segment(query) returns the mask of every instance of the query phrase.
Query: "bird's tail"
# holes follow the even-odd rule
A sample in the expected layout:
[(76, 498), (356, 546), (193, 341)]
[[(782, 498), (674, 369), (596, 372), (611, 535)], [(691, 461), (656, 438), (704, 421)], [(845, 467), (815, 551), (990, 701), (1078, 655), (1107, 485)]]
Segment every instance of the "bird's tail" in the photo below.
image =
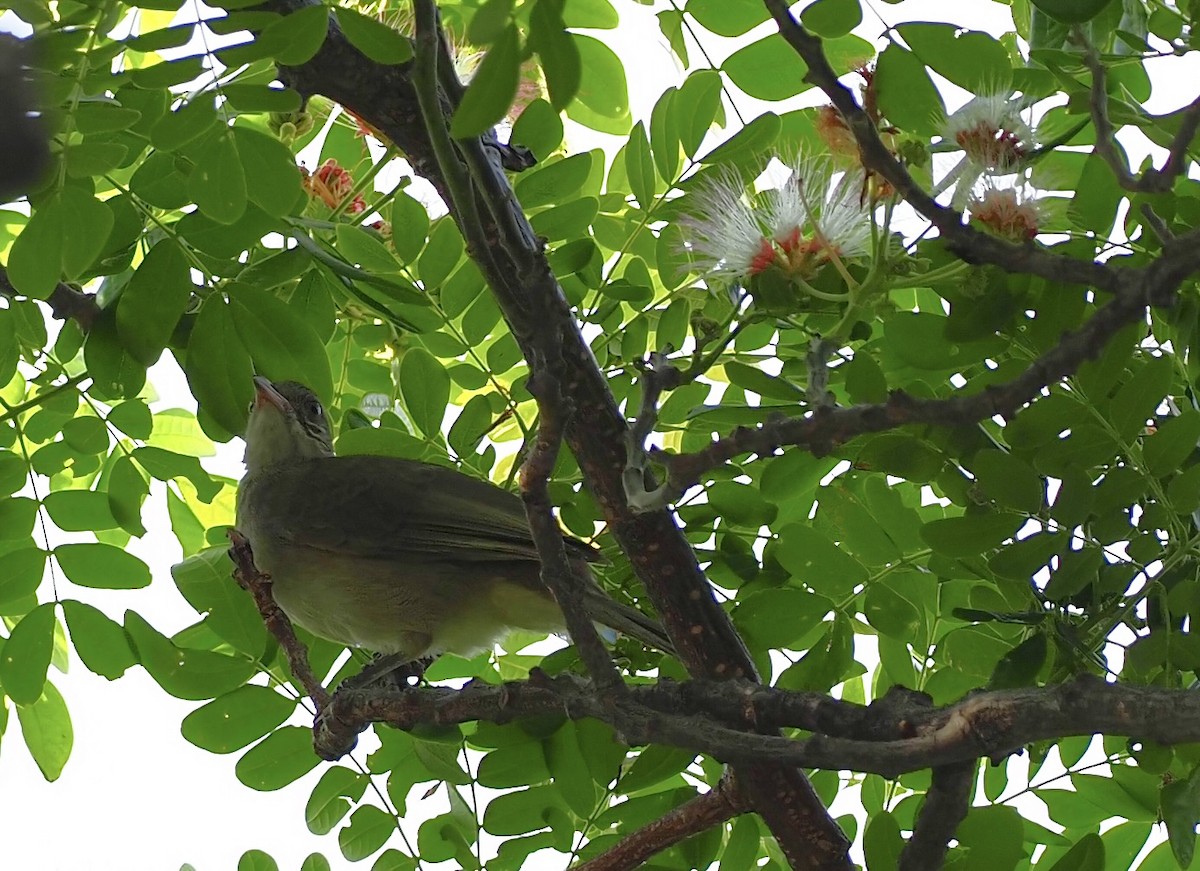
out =
[(660, 623), (633, 608), (617, 602), (597, 586), (590, 586), (586, 594), (587, 598), (586, 607), (589, 613), (597, 622), (637, 639), (644, 644), (669, 654), (675, 653), (672, 643)]

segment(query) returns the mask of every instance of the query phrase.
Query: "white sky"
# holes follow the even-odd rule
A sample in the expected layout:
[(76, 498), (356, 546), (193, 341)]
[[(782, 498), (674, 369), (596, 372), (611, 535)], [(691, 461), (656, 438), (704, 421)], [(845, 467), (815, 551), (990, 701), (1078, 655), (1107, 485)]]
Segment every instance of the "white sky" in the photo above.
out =
[[(219, 757), (188, 744), (180, 735), (180, 720), (201, 703), (179, 701), (164, 694), (139, 666), (112, 683), (89, 672), (74, 657), (69, 674), (50, 673), (67, 701), (75, 728), (75, 748), (59, 782), (46, 784), (24, 747), (14, 714), (0, 752), (0, 811), (6, 867), (43, 871), (91, 870), (160, 871), (189, 863), (200, 871), (234, 868), (244, 850), (264, 849), (286, 869), (295, 868), (313, 850), (324, 852), (334, 868), (350, 868), (339, 851), (335, 835), (310, 837), (304, 823), (303, 808), (323, 766), (274, 795), (261, 795), (238, 784), (232, 769), (241, 752)], [(196, 621), (196, 615), (177, 592), (168, 569), (181, 556), (164, 511), (160, 500), (148, 504), (144, 518), (149, 534), (129, 548), (149, 564), (155, 580), (149, 589), (131, 592), (82, 590), (60, 580), (59, 596), (87, 600), (119, 621), (127, 607), (136, 610), (168, 634)], [(624, 19), (620, 31), (602, 36), (626, 60), (634, 117), (646, 119), (662, 88), (681, 80), (653, 18), (654, 9), (625, 0), (614, 0)], [(889, 24), (907, 20), (946, 20), (999, 34), (1009, 27), (1008, 7), (982, 0), (951, 3), (921, 0), (893, 4), (865, 1), (865, 20), (859, 34), (874, 41), (882, 31), (879, 15)], [(152, 371), (152, 380), (166, 400), (155, 409), (191, 404), (185, 383), (173, 361), (166, 359)], [(241, 477), (239, 441), (204, 462), (211, 472)], [(1187, 101), (1174, 88), (1156, 87), (1150, 109), (1161, 113)], [(705, 37), (705, 47), (718, 61), (745, 41)], [(738, 106), (749, 118), (762, 110), (762, 104), (743, 98)], [(847, 795), (835, 807), (835, 814), (854, 811), (853, 796)], [(406, 826), (412, 838), (424, 813), (416, 812)], [(589, 148), (595, 143), (576, 129), (569, 135)], [(1180, 76), (1176, 59), (1171, 81), (1197, 81), (1196, 76)], [(371, 741), (365, 736), (354, 756), (361, 761)], [(556, 862), (531, 862), (529, 867), (562, 867)], [(51, 546), (66, 539), (52, 532)], [(752, 34), (755, 38), (770, 29), (769, 23)]]

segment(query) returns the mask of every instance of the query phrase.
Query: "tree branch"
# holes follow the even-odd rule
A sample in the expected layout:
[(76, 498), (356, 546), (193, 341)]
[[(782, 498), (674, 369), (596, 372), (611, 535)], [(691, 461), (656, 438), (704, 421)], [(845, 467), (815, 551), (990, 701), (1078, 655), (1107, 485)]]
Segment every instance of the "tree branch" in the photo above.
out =
[[(85, 334), (89, 332), (101, 312), (93, 294), (87, 293), (60, 282), (56, 286), (44, 302), (50, 307), (52, 316), (60, 320), (74, 320)], [(15, 298), (24, 296), (12, 286), (5, 267), (0, 265), (0, 296)]]
[(234, 579), (250, 593), (268, 630), (275, 636), (286, 656), (292, 674), (301, 684), (316, 706), (318, 714), (330, 705), (330, 697), (309, 666), (306, 647), (297, 637), (290, 621), (273, 599), (270, 576), (260, 572), (255, 566), (249, 541), (235, 529), (231, 528), (226, 532), (231, 541), (230, 556), (235, 564)]
[(899, 871), (935, 871), (943, 867), (948, 846), (968, 811), (973, 790), (977, 761), (972, 760), (933, 769), (931, 784), (917, 817), (913, 833), (902, 851), (898, 865)]
[[(893, 391), (885, 402), (841, 408), (820, 407), (804, 418), (776, 418), (753, 428), (741, 427), (700, 451), (681, 455), (655, 451), (653, 459), (667, 467), (669, 490), (680, 493), (699, 482), (702, 473), (745, 453), (768, 457), (782, 446), (798, 444), (821, 456), (856, 436), (912, 424), (961, 426), (996, 416), (1011, 417), (1020, 407), (1036, 398), (1044, 388), (1075, 372), (1085, 361), (1095, 358), (1120, 329), (1144, 316), (1144, 309), (1152, 296), (1162, 296), (1158, 281), (1119, 294), (1076, 331), (1065, 332), (1059, 343), (1034, 361), (1023, 373), (1003, 385), (992, 385), (971, 395), (931, 399), (914, 397), (900, 390)], [(1160, 279), (1164, 284), (1176, 275), (1172, 272)], [(1200, 256), (1194, 253), (1191, 259), (1200, 264)]]
[(732, 778), (727, 773), (711, 791), (696, 796), (633, 833), (603, 854), (574, 867), (574, 871), (625, 871), (642, 867), (652, 856), (694, 835), (707, 830), (750, 809), (739, 792)]
[(1075, 27), (1071, 39), (1083, 48), (1083, 62), (1093, 76), (1090, 94), (1090, 113), (1096, 133), (1095, 150), (1111, 169), (1120, 187), (1126, 191), (1146, 193), (1166, 193), (1172, 190), (1175, 180), (1186, 171), (1186, 153), (1200, 125), (1200, 96), (1183, 110), (1179, 128), (1168, 150), (1168, 155), (1161, 170), (1152, 167), (1139, 177), (1132, 174), (1116, 144), (1115, 130), (1108, 115), (1107, 70), (1094, 46), (1087, 40), (1080, 28)]
[(935, 226), (950, 249), (965, 262), (999, 265), (1009, 272), (1031, 274), (1056, 281), (1093, 286), (1114, 292), (1118, 283), (1117, 273), (1102, 264), (1048, 252), (1031, 244), (1017, 245), (979, 231), (964, 223), (958, 211), (942, 206), (921, 188), (881, 140), (874, 122), (859, 104), (849, 89), (842, 85), (826, 58), (821, 40), (807, 32), (791, 14), (787, 0), (763, 0), (783, 37), (808, 66), (804, 80), (822, 90), (841, 114), (858, 145), (864, 167), (886, 179), (903, 199)]
[[(978, 693), (950, 706), (932, 709), (921, 695), (901, 690), (899, 699), (888, 696), (865, 708), (811, 693), (796, 693), (743, 681), (671, 683), (630, 687), (618, 713), (598, 699), (590, 682), (569, 673), (551, 678), (537, 672), (529, 681), (493, 686), (476, 680), (460, 690), (440, 687), (354, 689), (336, 694), (331, 706), (336, 719), (360, 731), (377, 721), (405, 730), (428, 724), (443, 726), (479, 720), (503, 723), (519, 718), (564, 713), (572, 719), (593, 718), (617, 726), (630, 744), (669, 744), (707, 754), (721, 761), (747, 767), (794, 766), (875, 773), (891, 779), (910, 771), (967, 763), (980, 758), (999, 760), (1029, 744), (1073, 736), (1099, 734), (1147, 739), (1166, 745), (1200, 741), (1200, 691), (1110, 684), (1093, 677), (1082, 677), (1060, 685)], [(822, 727), (809, 738), (794, 739), (731, 728), (725, 716), (735, 706), (766, 729)], [(842, 722), (851, 723), (849, 735), (833, 730)], [(948, 798), (954, 794), (952, 780), (943, 783)]]
[(539, 421), (536, 438), (519, 475), (521, 493), (542, 567), (541, 579), (551, 591), (564, 614), (568, 630), (584, 664), (602, 697), (620, 696), (626, 687), (584, 606), (582, 584), (586, 583), (573, 568), (566, 554), (562, 532), (553, 514), (548, 485), (558, 453), (569, 411), (555, 379), (549, 375), (544, 360), (529, 381), (529, 389), (538, 401)]
[[(726, 678), (756, 675), (754, 664), (725, 611), (718, 605), (693, 551), (672, 517), (664, 509), (636, 516), (627, 505), (621, 478), (625, 465), (625, 422), (603, 376), (572, 315), (570, 306), (545, 257), (543, 247), (522, 212), (503, 211), (520, 233), (502, 232), (495, 221), (504, 204), (493, 202), (496, 192), (511, 188), (500, 167), (487, 160), (470, 162), (475, 207), (488, 249), (478, 250), (449, 189), (423, 121), (411, 64), (385, 65), (372, 62), (351, 45), (334, 25), (316, 55), (303, 65), (280, 68), (280, 78), (303, 95), (320, 93), (342, 104), (378, 130), (404, 152), (416, 173), (428, 178), (449, 205), (527, 361), (562, 359), (555, 369), (563, 394), (571, 397), (575, 412), (565, 426), (565, 437), (612, 532), (650, 596), (682, 662), (694, 677)], [(849, 869), (849, 842), (823, 806), (801, 770), (763, 764), (737, 771), (742, 790), (762, 817), (794, 867), (804, 869)], [(261, 8), (285, 14), (314, 5), (313, 0), (268, 0)], [(509, 249), (514, 239), (529, 242)]]

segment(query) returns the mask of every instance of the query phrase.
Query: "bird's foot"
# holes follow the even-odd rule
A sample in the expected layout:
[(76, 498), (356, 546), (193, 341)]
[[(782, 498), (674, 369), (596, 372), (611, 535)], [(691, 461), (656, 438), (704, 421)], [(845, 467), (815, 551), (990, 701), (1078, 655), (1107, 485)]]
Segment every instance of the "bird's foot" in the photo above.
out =
[(416, 660), (409, 659), (403, 654), (379, 655), (358, 674), (344, 680), (338, 689), (356, 690), (362, 689), (386, 678), (401, 689), (417, 685), (423, 677), (425, 670), (433, 661), (432, 656)]

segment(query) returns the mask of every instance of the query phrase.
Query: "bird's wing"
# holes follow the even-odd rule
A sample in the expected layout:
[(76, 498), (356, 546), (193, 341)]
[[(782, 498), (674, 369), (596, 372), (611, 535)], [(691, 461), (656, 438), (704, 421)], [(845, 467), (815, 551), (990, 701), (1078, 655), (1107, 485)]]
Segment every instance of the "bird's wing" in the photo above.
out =
[[(269, 534), (280, 539), (318, 549), (388, 559), (433, 556), (460, 561), (512, 559), (533, 560), (538, 559), (521, 498), (495, 485), (448, 468), (396, 458), (372, 456), (351, 456), (309, 459), (266, 472), (253, 488), (254, 513)], [(598, 554), (582, 542), (566, 539), (572, 556), (596, 559)], [(323, 507), (314, 512), (315, 502)]]

